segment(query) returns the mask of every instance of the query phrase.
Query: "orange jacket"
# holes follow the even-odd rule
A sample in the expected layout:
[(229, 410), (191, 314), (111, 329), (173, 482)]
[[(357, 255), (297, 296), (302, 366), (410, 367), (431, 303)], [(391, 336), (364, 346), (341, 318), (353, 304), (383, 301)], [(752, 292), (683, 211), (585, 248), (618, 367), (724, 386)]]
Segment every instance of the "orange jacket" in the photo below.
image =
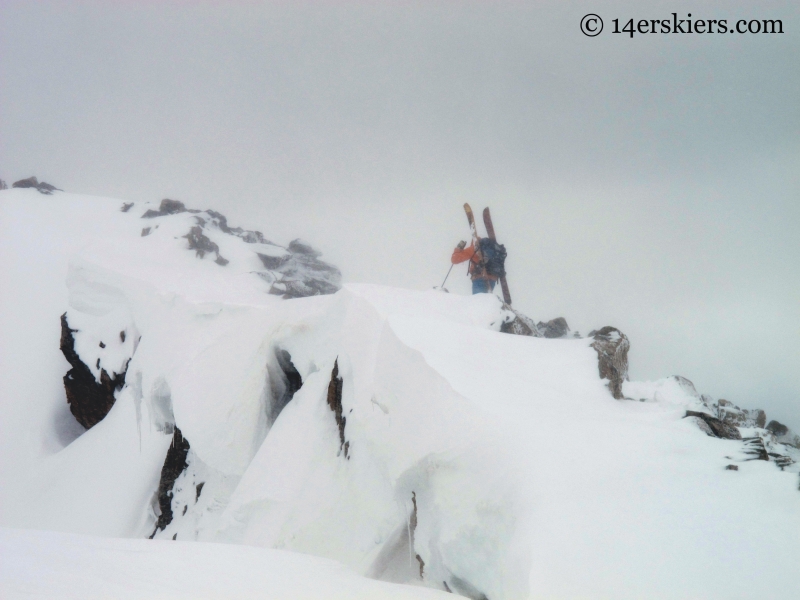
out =
[(482, 264), (482, 256), (479, 250), (476, 250), (474, 240), (469, 246), (463, 249), (456, 247), (451, 257), (451, 263), (458, 264), (470, 260), (469, 270), (468, 272), (473, 280), (480, 279), (497, 280), (497, 277), (488, 274)]

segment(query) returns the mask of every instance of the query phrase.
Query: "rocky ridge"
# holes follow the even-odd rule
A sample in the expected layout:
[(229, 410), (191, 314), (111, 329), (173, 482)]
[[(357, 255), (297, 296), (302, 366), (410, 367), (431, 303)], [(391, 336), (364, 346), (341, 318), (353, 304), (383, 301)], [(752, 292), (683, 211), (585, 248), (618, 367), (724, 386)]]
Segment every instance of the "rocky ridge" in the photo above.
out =
[[(13, 188), (33, 188), (45, 195), (51, 195), (55, 191), (63, 191), (50, 184), (43, 181), (39, 183), (37, 177), (33, 176), (28, 178), (16, 181), (12, 185)], [(5, 185), (4, 181), (1, 185)], [(0, 187), (0, 189), (6, 189), (1, 187)]]
[[(157, 209), (149, 208), (141, 215), (141, 219), (154, 222), (142, 228), (142, 238), (155, 233), (161, 219), (184, 214), (192, 215), (193, 223), (183, 237), (187, 240), (187, 249), (192, 250), (200, 260), (209, 255), (215, 256), (214, 262), (223, 267), (229, 264), (229, 259), (221, 255), (219, 245), (210, 238), (219, 233), (237, 238), (254, 247), (252, 251), (261, 263), (262, 269), (252, 271), (270, 285), (269, 293), (287, 299), (336, 293), (341, 287), (341, 273), (338, 268), (320, 259), (321, 253), (297, 238), (284, 247), (269, 240), (259, 231), (230, 226), (225, 216), (214, 210), (189, 209), (179, 200), (163, 199)], [(126, 202), (120, 209), (124, 212), (130, 212), (134, 205)]]

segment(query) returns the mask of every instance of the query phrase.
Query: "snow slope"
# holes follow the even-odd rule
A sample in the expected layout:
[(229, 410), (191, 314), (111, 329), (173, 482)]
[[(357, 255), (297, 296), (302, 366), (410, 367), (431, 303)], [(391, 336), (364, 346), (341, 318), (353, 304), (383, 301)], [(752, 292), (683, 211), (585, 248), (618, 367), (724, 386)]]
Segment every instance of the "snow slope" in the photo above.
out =
[[(0, 376), (2, 525), (106, 536), (223, 542), (295, 551), (335, 560), (368, 577), (457, 592), (470, 598), (752, 598), (768, 585), (789, 594), (800, 591), (792, 570), (800, 557), (797, 451), (748, 421), (740, 430), (786, 461), (751, 460), (750, 441), (710, 438), (685, 411), (713, 412), (718, 405), (678, 379), (623, 384), (628, 400), (616, 401), (598, 374), (598, 356), (589, 339), (546, 339), (502, 334), (499, 327), (510, 316), (495, 295), (466, 297), (352, 284), (331, 295), (295, 296), (338, 288), (336, 274), (306, 246), (271, 247), (251, 232), (231, 229), (211, 212), (202, 232), (218, 249), (198, 254), (189, 235), (199, 214), (183, 211), (142, 218), (152, 206), (120, 211), (121, 202), (59, 193), (47, 198), (32, 190), (0, 191), (3, 231), (0, 243), (4, 279)], [(58, 356), (59, 317), (65, 310), (77, 351), (95, 377), (126, 369), (126, 382), (107, 417), (86, 432), (73, 423), (60, 385), (68, 364)], [(166, 497), (170, 519), (164, 518), (158, 492), (166, 457), (179, 430), (189, 447)], [(33, 562), (51, 543), (84, 545), (85, 538), (5, 533), (3, 545), (22, 547)], [(142, 541), (140, 547), (200, 566), (207, 550), (165, 550)], [(280, 555), (253, 551), (247, 558), (271, 564)], [(190, 583), (175, 580), (176, 590), (190, 594)], [(112, 554), (129, 542), (108, 542)]]
[(0, 554), (5, 558), (0, 563), (0, 597), (57, 600), (189, 600), (218, 598), (294, 600), (349, 600), (383, 598), (395, 600), (450, 598), (442, 592), (375, 581), (360, 576), (333, 561), (287, 552), (228, 545), (105, 538), (0, 528)]

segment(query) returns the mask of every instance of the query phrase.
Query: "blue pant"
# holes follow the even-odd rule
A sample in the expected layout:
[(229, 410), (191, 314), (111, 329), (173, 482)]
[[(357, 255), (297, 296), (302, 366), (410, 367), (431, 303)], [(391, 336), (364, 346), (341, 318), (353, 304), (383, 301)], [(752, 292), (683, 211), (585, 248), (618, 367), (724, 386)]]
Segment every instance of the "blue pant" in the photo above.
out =
[(494, 288), (496, 284), (496, 280), (482, 279), (473, 279), (472, 282), (472, 294), (485, 293), (492, 293)]

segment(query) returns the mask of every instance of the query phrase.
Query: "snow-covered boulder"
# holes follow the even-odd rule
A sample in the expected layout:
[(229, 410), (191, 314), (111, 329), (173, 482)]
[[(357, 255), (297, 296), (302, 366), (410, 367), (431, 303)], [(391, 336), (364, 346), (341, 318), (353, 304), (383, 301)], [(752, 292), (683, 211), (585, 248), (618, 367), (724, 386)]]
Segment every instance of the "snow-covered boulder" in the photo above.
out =
[(798, 435), (787, 426), (777, 421), (773, 420), (766, 425), (766, 429), (771, 432), (779, 443), (785, 444), (800, 449), (800, 436)]
[(539, 330), (534, 320), (508, 305), (504, 305), (505, 311), (504, 319), (500, 329), (501, 332), (517, 335), (536, 337), (542, 337), (542, 333)]
[(765, 428), (766, 424), (766, 413), (760, 409), (741, 409), (733, 403), (720, 398), (717, 402), (717, 408), (718, 418), (724, 422), (739, 427), (750, 427)]
[(590, 332), (588, 336), (593, 338), (592, 347), (597, 351), (599, 373), (601, 378), (608, 380), (608, 387), (615, 399), (623, 399), (622, 385), (628, 378), (628, 352), (630, 345), (628, 338), (616, 328), (607, 325), (599, 330)]
[(565, 337), (569, 334), (570, 329), (565, 318), (561, 317), (558, 317), (547, 322), (539, 322), (537, 326), (540, 332), (542, 332), (543, 336), (547, 338), (560, 338)]
[(523, 335), (533, 337), (542, 337), (542, 333), (536, 325), (536, 321), (525, 315), (516, 309), (504, 304), (503, 307), (504, 309), (503, 322), (500, 326), (500, 330), (504, 333), (509, 333), (515, 335)]

